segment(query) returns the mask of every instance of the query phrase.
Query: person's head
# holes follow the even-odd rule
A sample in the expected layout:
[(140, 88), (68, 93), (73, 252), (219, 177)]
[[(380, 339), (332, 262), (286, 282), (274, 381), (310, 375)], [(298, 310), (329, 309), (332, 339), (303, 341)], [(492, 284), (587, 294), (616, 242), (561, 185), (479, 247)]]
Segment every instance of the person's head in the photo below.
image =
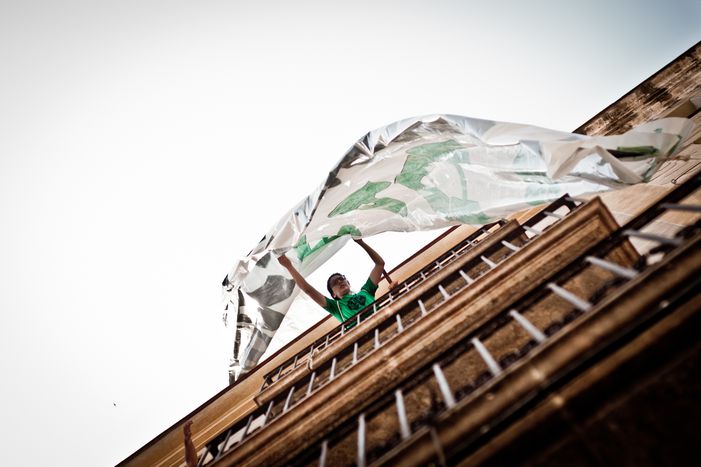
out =
[(332, 298), (337, 299), (342, 297), (350, 292), (350, 285), (345, 276), (339, 273), (335, 273), (328, 277), (327, 284), (327, 289), (331, 295)]

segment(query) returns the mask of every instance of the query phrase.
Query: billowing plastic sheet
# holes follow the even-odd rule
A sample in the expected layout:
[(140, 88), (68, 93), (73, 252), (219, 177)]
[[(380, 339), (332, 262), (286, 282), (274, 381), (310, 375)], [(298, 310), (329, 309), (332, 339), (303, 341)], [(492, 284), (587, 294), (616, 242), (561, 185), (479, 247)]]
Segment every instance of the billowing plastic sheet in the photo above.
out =
[(687, 119), (673, 118), (649, 122), (621, 135), (590, 137), (531, 126), (450, 115), (435, 115), (403, 120), (370, 132), (352, 146), (331, 171), (324, 183), (282, 217), (246, 257), (239, 260), (224, 280), (225, 322), (234, 332), (234, 349), (229, 371), (232, 379), (254, 367), (266, 349), (298, 291), (287, 271), (276, 261), (279, 255), (286, 254), (302, 275), (307, 276), (336, 253), (349, 238), (367, 237), (386, 231), (411, 231), (435, 229), (458, 224), (479, 225), (502, 218), (519, 210), (555, 199), (566, 193), (574, 196), (618, 188), (649, 180), (661, 162), (675, 153), (694, 125)]

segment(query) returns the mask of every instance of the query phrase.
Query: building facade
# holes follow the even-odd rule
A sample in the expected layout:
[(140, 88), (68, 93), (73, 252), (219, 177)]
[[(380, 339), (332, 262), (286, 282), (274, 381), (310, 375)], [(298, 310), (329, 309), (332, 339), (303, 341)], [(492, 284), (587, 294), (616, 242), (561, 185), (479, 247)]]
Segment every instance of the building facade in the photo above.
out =
[(191, 418), (199, 465), (493, 465), (516, 464), (551, 465), (635, 465), (690, 464), (695, 458), (693, 447), (701, 438), (695, 423), (701, 413), (699, 400), (701, 349), (698, 338), (701, 312), (701, 43), (697, 45), (576, 130), (588, 134), (620, 133), (644, 121), (667, 116), (688, 117), (700, 124), (681, 152), (662, 166), (649, 183), (585, 199), (564, 198), (478, 229), (463, 226), (451, 229), (389, 273), (399, 285), (390, 291), (382, 282), (376, 302), (342, 325), (329, 318), (315, 326), (121, 463), (120, 465), (183, 466), (182, 423)]

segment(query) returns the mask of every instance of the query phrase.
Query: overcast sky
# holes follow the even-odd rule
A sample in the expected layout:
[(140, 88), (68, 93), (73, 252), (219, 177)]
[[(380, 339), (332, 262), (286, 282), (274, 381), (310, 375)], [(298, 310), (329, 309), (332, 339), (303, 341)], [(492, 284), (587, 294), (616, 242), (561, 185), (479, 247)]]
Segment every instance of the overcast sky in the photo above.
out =
[[(221, 321), (220, 282), (239, 256), (245, 255), (278, 218), (316, 187), (351, 144), (369, 130), (409, 116), (449, 113), (573, 130), (701, 39), (700, 1), (476, 2), (467, 1), (333, 2), (141, 1), (19, 1), (0, 5), (0, 338), (3, 465), (105, 466), (119, 462), (226, 386), (231, 340)], [(409, 240), (368, 239), (394, 266), (432, 236)], [(352, 243), (329, 265), (362, 282), (370, 264)], [(323, 289), (325, 269), (312, 279)]]

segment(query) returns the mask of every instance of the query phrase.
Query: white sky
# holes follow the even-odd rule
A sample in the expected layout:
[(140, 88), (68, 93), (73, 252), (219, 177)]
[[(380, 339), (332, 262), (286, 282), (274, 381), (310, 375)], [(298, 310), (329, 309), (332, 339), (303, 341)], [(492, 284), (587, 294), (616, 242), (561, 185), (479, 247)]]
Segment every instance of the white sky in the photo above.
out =
[[(433, 113), (451, 113), (572, 130), (700, 40), (701, 5), (699, 1), (480, 2), (460, 1), (348, 2), (342, 7), (329, 2), (143, 1), (22, 1), (0, 4), (0, 370), (1, 438), (4, 465), (108, 465), (117, 463), (226, 386), (231, 342), (221, 322), (220, 282), (238, 256), (245, 255), (277, 219), (318, 184), (347, 148), (367, 131), (405, 117)], [(417, 248), (415, 243), (399, 244), (394, 240), (370, 239), (392, 267)], [(357, 246), (351, 244), (330, 267), (363, 278), (370, 262), (356, 262)], [(324, 277), (313, 279), (323, 288)]]

